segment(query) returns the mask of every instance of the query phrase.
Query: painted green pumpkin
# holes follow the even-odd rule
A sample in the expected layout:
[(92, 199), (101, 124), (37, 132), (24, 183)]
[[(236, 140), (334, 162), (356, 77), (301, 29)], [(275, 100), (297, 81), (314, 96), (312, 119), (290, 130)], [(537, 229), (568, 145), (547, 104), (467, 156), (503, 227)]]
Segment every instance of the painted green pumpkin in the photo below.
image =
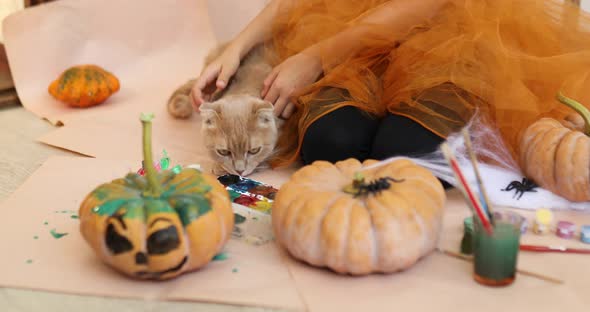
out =
[[(147, 165), (145, 177), (135, 173), (99, 186), (88, 195), (80, 206), (80, 228), (82, 235), (102, 261), (123, 273), (136, 278), (161, 280), (173, 278), (183, 273), (198, 269), (209, 263), (216, 254), (220, 252), (231, 235), (234, 224), (234, 218), (228, 192), (214, 176), (202, 172), (196, 169), (186, 168), (178, 173), (169, 170), (157, 173), (153, 166)], [(151, 117), (143, 115), (142, 120), (144, 131), (144, 164), (153, 164), (151, 154)]]

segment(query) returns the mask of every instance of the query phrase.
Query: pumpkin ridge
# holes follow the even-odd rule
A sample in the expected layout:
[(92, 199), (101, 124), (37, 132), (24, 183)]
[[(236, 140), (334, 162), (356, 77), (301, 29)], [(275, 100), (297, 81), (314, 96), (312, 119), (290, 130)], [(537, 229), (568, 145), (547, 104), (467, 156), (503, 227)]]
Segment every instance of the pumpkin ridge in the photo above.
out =
[(539, 176), (542, 176), (542, 172), (543, 168), (542, 168), (537, 164), (532, 164), (527, 160), (530, 160), (539, 148), (540, 143), (542, 143), (548, 132), (556, 127), (555, 126), (551, 127), (548, 124), (547, 127), (548, 129), (540, 133), (537, 132), (534, 138), (530, 142), (526, 151), (525, 157), (525, 161), (527, 161), (526, 167), (528, 172), (527, 175), (531, 176), (534, 180), (539, 179)]
[[(558, 173), (560, 178), (559, 179), (561, 183), (555, 189), (566, 197), (570, 197), (575, 192), (573, 183), (571, 181), (572, 174), (575, 174), (572, 161), (572, 155), (575, 148), (576, 143), (577, 139), (581, 134), (577, 132), (569, 132), (562, 140), (561, 145), (557, 156), (556, 154), (557, 162), (552, 164), (557, 167), (558, 163), (561, 170)], [(543, 180), (538, 182), (543, 183)]]
[[(321, 248), (323, 256), (328, 267), (330, 267), (338, 272), (342, 272), (349, 264), (347, 253), (350, 228), (350, 214), (355, 201), (349, 200), (345, 207), (340, 207), (330, 206), (326, 213), (326, 216), (321, 225), (322, 229), (328, 234), (322, 234), (322, 238), (328, 235), (332, 236), (330, 240), (322, 239), (321, 244), (323, 248)], [(334, 215), (337, 217), (340, 212), (345, 218), (345, 223), (343, 227), (341, 233), (346, 233), (345, 237), (340, 236), (336, 237), (336, 235), (332, 234), (334, 231), (324, 230), (329, 227), (330, 222), (328, 216)], [(338, 249), (339, 253), (335, 256), (331, 257), (325, 253), (331, 248), (323, 247), (324, 244), (336, 241), (339, 243)], [(348, 209), (348, 213), (344, 211)], [(343, 198), (347, 198), (345, 195)], [(337, 238), (337, 240), (333, 239)]]
[[(574, 175), (571, 177), (575, 177), (574, 188), (575, 194), (572, 195), (575, 200), (588, 200), (588, 177), (587, 172), (581, 174), (578, 172), (574, 172)], [(572, 157), (573, 168), (580, 168), (579, 163), (583, 163), (584, 158), (587, 158), (588, 152), (588, 137), (585, 135), (580, 135), (577, 139), (575, 145), (578, 146), (585, 143), (586, 148), (581, 149), (576, 149), (578, 152), (577, 154), (574, 150)], [(586, 159), (585, 165), (588, 165), (589, 161)]]
[[(376, 214), (375, 209), (371, 203), (377, 199), (371, 198), (367, 198), (367, 201), (364, 203), (368, 211), (371, 218), (371, 222), (372, 234), (374, 238), (374, 242), (375, 246), (374, 245), (375, 250), (374, 254), (373, 268), (378, 268), (382, 266), (381, 255), (380, 250), (383, 250), (383, 246), (381, 246), (381, 240), (378, 233), (377, 233), (376, 229), (380, 223), (377, 222), (378, 218), (374, 215)], [(375, 206), (380, 206), (380, 204), (376, 202)]]
[(302, 209), (298, 210), (297, 214), (293, 216), (292, 222), (293, 228), (292, 238), (294, 243), (293, 248), (297, 250), (297, 254), (305, 256), (308, 255), (309, 248), (306, 243), (308, 230), (311, 226), (308, 224), (311, 222), (303, 222), (307, 220), (314, 220), (316, 209), (317, 206), (326, 205), (324, 204), (332, 198), (324, 198), (331, 193), (328, 192), (316, 191), (310, 199), (307, 205), (304, 205)]
[[(412, 200), (408, 199), (404, 192), (400, 192), (399, 190), (392, 190), (393, 193), (400, 198), (406, 208), (405, 211), (410, 211), (413, 218), (415, 218), (415, 206)], [(405, 253), (406, 258), (404, 258), (402, 263), (407, 264), (407, 258), (417, 258), (420, 252), (418, 248), (414, 251), (418, 254), (416, 255), (408, 255), (407, 252)], [(412, 228), (408, 228), (408, 225), (412, 222), (402, 222), (405, 224), (404, 228), (406, 239), (411, 232)], [(417, 232), (423, 234), (420, 230), (420, 226), (417, 226)], [(407, 214), (403, 217), (410, 217)], [(422, 247), (423, 249), (423, 244)]]
[[(286, 240), (290, 241), (293, 240), (294, 233), (294, 227), (297, 225), (293, 225), (292, 222), (295, 222), (297, 216), (303, 206), (307, 204), (311, 197), (298, 197), (290, 204), (292, 205), (285, 216), (284, 220), (283, 227), (287, 229), (287, 230), (284, 236)], [(297, 207), (297, 209), (293, 209), (292, 207)]]
[(316, 235), (312, 235), (319, 239), (312, 240), (315, 242), (315, 246), (309, 246), (309, 252), (315, 255), (314, 259), (313, 264), (322, 266), (326, 264), (322, 257), (318, 256), (318, 253), (321, 253), (322, 248), (321, 247), (321, 241), (323, 230), (323, 222), (330, 208), (336, 202), (345, 196), (341, 194), (337, 193), (336, 194), (332, 194), (332, 196), (327, 202), (323, 209), (317, 218), (316, 225), (315, 224), (316, 230)]
[(539, 179), (543, 180), (548, 182), (548, 189), (554, 189), (555, 183), (554, 166), (545, 166), (542, 164), (546, 164), (545, 157), (550, 153), (551, 161), (554, 163), (556, 155), (556, 146), (567, 131), (564, 127), (557, 127), (548, 131), (547, 131), (545, 135), (546, 139), (540, 141), (540, 149), (544, 153), (535, 153), (536, 157), (532, 158), (539, 162), (538, 167), (541, 167)]
[(559, 187), (557, 186), (559, 185), (557, 167), (558, 166), (554, 165), (558, 163), (558, 153), (561, 148), (564, 141), (564, 139), (567, 135), (568, 133), (566, 129), (561, 136), (559, 138), (558, 142), (555, 144), (551, 161), (549, 164), (552, 168), (552, 171), (553, 181), (551, 181), (551, 186), (550, 190), (553, 191), (557, 191)]
[[(400, 199), (395, 195), (391, 193), (387, 193), (382, 196), (378, 197), (374, 197), (375, 203), (377, 205), (390, 216), (390, 221), (387, 228), (391, 232), (396, 234), (391, 236), (389, 244), (394, 249), (399, 248), (400, 243), (403, 241), (402, 236), (403, 232), (401, 227), (397, 213), (393, 210), (397, 209), (397, 206), (389, 205), (384, 202), (386, 201), (390, 203), (395, 197), (396, 204), (400, 205)], [(399, 263), (394, 261), (392, 263), (391, 259), (386, 258), (387, 262), (386, 261), (387, 270), (397, 270)], [(389, 200), (386, 199), (390, 196)]]
[[(368, 200), (362, 200), (361, 202), (364, 209), (368, 212), (370, 219), (371, 239), (373, 247), (373, 252), (371, 264), (371, 270), (378, 267), (379, 263), (379, 239), (375, 230), (376, 225), (375, 224), (375, 217), (373, 211), (369, 207)], [(380, 196), (379, 194), (376, 196)]]

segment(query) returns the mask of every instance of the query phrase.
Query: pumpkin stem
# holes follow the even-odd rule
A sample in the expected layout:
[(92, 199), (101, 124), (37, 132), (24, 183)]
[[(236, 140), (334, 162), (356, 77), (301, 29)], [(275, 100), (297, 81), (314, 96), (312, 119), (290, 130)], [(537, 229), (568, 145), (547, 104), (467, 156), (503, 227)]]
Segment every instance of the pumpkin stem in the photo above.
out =
[(358, 193), (359, 190), (365, 179), (361, 172), (356, 172), (354, 175), (352, 183), (345, 186), (343, 191), (350, 194), (354, 194)]
[(153, 197), (159, 197), (161, 193), (161, 188), (159, 183), (157, 179), (157, 173), (155, 168), (153, 164), (151, 139), (152, 137), (152, 124), (151, 122), (154, 117), (154, 114), (148, 114), (142, 113), (140, 119), (142, 123), (143, 129), (142, 140), (143, 138), (143, 148), (144, 168), (148, 182), (149, 187), (144, 193)]
[(572, 99), (565, 96), (560, 92), (558, 92), (557, 97), (558, 100), (562, 103), (576, 111), (583, 119), (585, 123), (584, 133), (588, 136), (590, 136), (590, 111), (584, 106), (580, 103)]

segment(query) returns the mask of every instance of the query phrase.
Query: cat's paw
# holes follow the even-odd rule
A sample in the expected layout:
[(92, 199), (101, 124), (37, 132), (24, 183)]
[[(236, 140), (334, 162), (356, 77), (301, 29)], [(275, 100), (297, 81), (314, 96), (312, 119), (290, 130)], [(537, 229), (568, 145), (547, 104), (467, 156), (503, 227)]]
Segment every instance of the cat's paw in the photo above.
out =
[(190, 117), (193, 112), (193, 108), (189, 96), (182, 94), (178, 94), (169, 100), (167, 108), (169, 113), (176, 118), (186, 119)]

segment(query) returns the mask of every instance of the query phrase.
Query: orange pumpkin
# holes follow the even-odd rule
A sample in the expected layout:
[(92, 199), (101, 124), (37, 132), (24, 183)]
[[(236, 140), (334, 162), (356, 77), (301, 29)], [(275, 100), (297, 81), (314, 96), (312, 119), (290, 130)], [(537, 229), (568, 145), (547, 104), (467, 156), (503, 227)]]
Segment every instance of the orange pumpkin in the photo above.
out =
[[(81, 232), (83, 237), (102, 261), (119, 271), (134, 278), (160, 280), (169, 279), (204, 266), (219, 252), (230, 237), (234, 224), (234, 217), (228, 192), (216, 177), (202, 172), (196, 169), (186, 168), (177, 173), (170, 169), (158, 174), (153, 166), (146, 165), (146, 176), (130, 173), (125, 177), (99, 186), (84, 199), (79, 210)], [(150, 137), (151, 133), (150, 118), (145, 116), (142, 120), (144, 125), (144, 164), (152, 164)]]
[(320, 160), (299, 170), (280, 189), (276, 196), (272, 211), (273, 230), (278, 243), (296, 258), (318, 267), (327, 267), (341, 274), (364, 275), (377, 272), (390, 273), (408, 268), (434, 249), (439, 238), (446, 195), (441, 183), (431, 172), (409, 160), (397, 160), (380, 167), (360, 171), (361, 167), (376, 163), (371, 160), (361, 163), (353, 158), (333, 164)]
[(520, 141), (519, 160), (524, 174), (540, 186), (571, 201), (581, 202), (590, 200), (590, 137), (590, 114), (584, 106), (577, 102), (560, 94), (557, 95), (559, 101), (575, 110), (578, 114), (572, 114), (561, 120), (550, 118), (542, 118), (532, 124), (524, 131)]
[(56, 99), (74, 107), (91, 107), (102, 103), (119, 90), (120, 86), (118, 78), (111, 73), (96, 65), (81, 65), (71, 67), (65, 71), (55, 80), (48, 86), (48, 92)]

